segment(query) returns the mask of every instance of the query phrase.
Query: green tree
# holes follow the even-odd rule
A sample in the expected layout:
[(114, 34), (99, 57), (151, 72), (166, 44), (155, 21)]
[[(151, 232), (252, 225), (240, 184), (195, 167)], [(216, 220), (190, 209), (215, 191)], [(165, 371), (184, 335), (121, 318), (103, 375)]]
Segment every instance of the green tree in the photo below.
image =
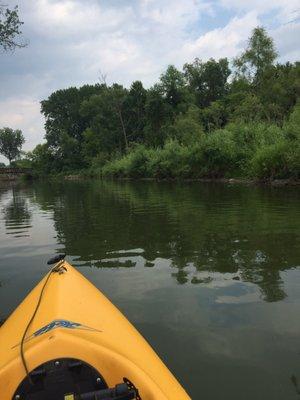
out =
[(0, 4), (0, 48), (2, 47), (5, 51), (9, 50), (13, 50), (16, 48), (21, 48), (26, 46), (26, 43), (18, 41), (17, 39), (22, 33), (20, 29), (23, 23), (19, 18), (18, 10), (18, 6), (12, 9), (4, 8), (6, 7)]
[(193, 104), (185, 114), (181, 114), (177, 116), (173, 125), (173, 131), (174, 131), (173, 135), (180, 143), (185, 145), (189, 145), (198, 141), (204, 136), (204, 132), (202, 126), (200, 122), (200, 116), (201, 110)]
[(167, 101), (164, 96), (163, 90), (160, 85), (155, 85), (150, 89), (148, 90), (146, 103), (145, 107), (147, 122), (144, 130), (145, 132), (145, 140), (148, 145), (155, 146), (159, 146), (163, 144), (166, 138), (165, 133), (162, 128), (166, 125), (170, 123), (172, 118), (172, 110), (171, 106)]
[(21, 148), (25, 141), (24, 137), (21, 131), (22, 130), (14, 130), (10, 128), (6, 127), (0, 129), (0, 154), (4, 155), (9, 161), (9, 164), (11, 164), (11, 161), (19, 157), (21, 153)]
[(230, 74), (229, 64), (227, 58), (222, 58), (217, 61), (212, 58), (206, 62), (201, 61), (200, 59), (196, 58), (193, 63), (186, 63), (184, 66), (184, 73), (191, 91), (192, 91), (195, 96), (197, 105), (201, 107), (207, 107), (214, 101), (218, 100), (227, 93), (228, 87), (227, 81)]
[(126, 110), (127, 120), (127, 129), (129, 134), (129, 138), (130, 142), (143, 142), (143, 132), (146, 122), (146, 110), (147, 90), (143, 86), (142, 81), (136, 81), (131, 84), (130, 89), (126, 98), (124, 106)]
[(101, 136), (96, 133), (94, 129), (88, 128), (84, 131), (83, 135), (84, 141), (83, 140), (82, 151), (83, 157), (85, 158), (88, 163), (95, 157), (96, 157), (101, 150)]
[(250, 82), (244, 77), (239, 76), (235, 76), (231, 83), (229, 87), (228, 93), (226, 95), (224, 99), (226, 103), (227, 109), (229, 114), (232, 114), (237, 107), (241, 104), (248, 95), (253, 93), (253, 88)]
[(293, 63), (279, 64), (267, 68), (262, 74), (259, 81), (251, 82), (244, 76), (238, 76), (232, 81), (228, 95), (224, 99), (230, 120), (237, 120), (249, 122), (254, 121), (265, 121), (269, 123), (275, 123), (281, 126), (286, 118), (289, 114), (296, 103), (300, 93), (300, 62)]
[(186, 111), (191, 100), (188, 90), (187, 90), (185, 78), (183, 73), (177, 69), (173, 65), (169, 65), (165, 73), (161, 75), (160, 80), (160, 84), (163, 96), (164, 96), (167, 102), (172, 108), (175, 113), (182, 112)]
[(108, 93), (109, 94), (108, 98), (110, 101), (110, 106), (112, 111), (116, 116), (124, 138), (125, 149), (128, 150), (129, 141), (128, 136), (127, 128), (128, 118), (126, 118), (126, 109), (125, 104), (127, 96), (127, 90), (121, 85), (113, 84)]
[(83, 141), (83, 133), (90, 123), (90, 118), (83, 116), (80, 111), (82, 102), (95, 94), (101, 93), (104, 89), (103, 85), (95, 84), (97, 85), (85, 85), (79, 88), (72, 87), (67, 89), (57, 91), (51, 94), (48, 99), (41, 102), (41, 110), (44, 115), (46, 120), (45, 125), (47, 145), (52, 149), (55, 154), (57, 161), (57, 166), (60, 165), (60, 168), (72, 168), (79, 169), (85, 166), (84, 160), (81, 156), (81, 148)]
[(265, 108), (261, 102), (259, 97), (254, 94), (250, 93), (250, 94), (246, 95), (232, 113), (232, 120), (240, 121), (245, 122), (261, 121), (266, 119), (266, 115)]
[[(117, 150), (122, 151), (128, 148), (129, 143), (128, 130), (128, 122), (129, 118), (127, 114), (126, 101), (128, 91), (120, 85), (115, 84), (110, 87), (105, 86), (100, 94), (91, 96), (90, 98), (84, 101), (81, 106), (80, 112), (83, 117), (87, 119), (88, 123), (88, 128), (100, 139), (95, 142), (99, 147), (98, 151), (111, 153)], [(88, 139), (86, 135), (84, 139)]]
[(300, 146), (300, 100), (295, 106), (292, 113), (291, 113), (289, 118), (287, 122), (285, 123), (284, 128), (285, 131), (288, 138), (292, 140), (297, 140)]
[(248, 41), (248, 45), (245, 51), (241, 55), (234, 60), (234, 65), (237, 69), (237, 73), (243, 76), (252, 81), (259, 81), (262, 75), (268, 68), (272, 66), (277, 56), (277, 53), (275, 48), (274, 43), (272, 38), (268, 36), (266, 30), (262, 27), (256, 27), (252, 32), (252, 34)]
[[(46, 144), (32, 152), (33, 165), (40, 169), (44, 161), (47, 170), (58, 172), (85, 169), (98, 175), (107, 173), (116, 176), (195, 177), (244, 176), (253, 171), (259, 176), (298, 176), (299, 167), (298, 110), (300, 87), (300, 62), (273, 65), (276, 55), (273, 42), (264, 29), (258, 26), (253, 32), (246, 49), (234, 62), (236, 72), (231, 80), (228, 58), (210, 59), (204, 62), (197, 58), (191, 63), (185, 64), (182, 72), (170, 64), (157, 83), (146, 91), (141, 81), (134, 81), (128, 90), (117, 83), (110, 85), (104, 83), (60, 90), (51, 94), (47, 100), (42, 101), (42, 111), (46, 120)], [(265, 161), (269, 166), (263, 174)], [(276, 164), (276, 175), (271, 168)]]
[(32, 169), (38, 173), (38, 174), (45, 175), (57, 172), (57, 161), (54, 155), (50, 149), (47, 143), (42, 143), (44, 144), (39, 144), (30, 152), (26, 154), (31, 163)]
[(89, 99), (92, 95), (101, 93), (104, 89), (103, 85), (95, 84), (97, 85), (85, 85), (80, 88), (72, 87), (67, 89), (59, 90), (51, 94), (48, 99), (41, 102), (41, 111), (44, 115), (46, 120), (45, 127), (46, 133), (45, 137), (49, 145), (55, 148), (59, 148), (62, 134), (67, 133), (69, 136), (81, 141), (83, 131), (88, 127), (89, 119), (83, 117), (80, 111), (81, 105), (84, 100)]
[(200, 114), (200, 120), (203, 127), (206, 132), (210, 132), (217, 129), (224, 127), (227, 121), (228, 117), (227, 113), (226, 108), (223, 101), (222, 100), (219, 100), (212, 102), (209, 106), (203, 109), (201, 109)]
[(274, 122), (281, 125), (288, 114), (290, 113), (297, 102), (300, 94), (300, 62), (295, 63), (277, 64), (267, 69), (262, 75), (259, 86), (257, 89), (257, 93), (259, 96), (264, 107), (265, 111), (266, 120), (270, 122)]

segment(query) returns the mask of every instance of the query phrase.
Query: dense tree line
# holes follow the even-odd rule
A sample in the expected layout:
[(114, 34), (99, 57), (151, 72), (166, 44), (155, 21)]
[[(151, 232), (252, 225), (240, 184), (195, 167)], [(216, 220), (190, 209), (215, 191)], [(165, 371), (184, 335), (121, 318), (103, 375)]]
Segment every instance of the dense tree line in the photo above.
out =
[(128, 89), (116, 83), (111, 85), (104, 83), (74, 87), (56, 91), (40, 104), (45, 117), (46, 143), (38, 145), (28, 156), (33, 166), (40, 174), (88, 171), (92, 174), (102, 174), (119, 176), (188, 177), (211, 177), (252, 175), (260, 178), (277, 177), (298, 177), (300, 173), (300, 111), (298, 102), (300, 83), (300, 63), (276, 64), (277, 54), (272, 40), (263, 28), (257, 27), (253, 32), (243, 53), (232, 62), (225, 58), (217, 60), (211, 58), (205, 62), (198, 58), (184, 65), (181, 71), (171, 64), (152, 88), (146, 89), (140, 81), (134, 81)]

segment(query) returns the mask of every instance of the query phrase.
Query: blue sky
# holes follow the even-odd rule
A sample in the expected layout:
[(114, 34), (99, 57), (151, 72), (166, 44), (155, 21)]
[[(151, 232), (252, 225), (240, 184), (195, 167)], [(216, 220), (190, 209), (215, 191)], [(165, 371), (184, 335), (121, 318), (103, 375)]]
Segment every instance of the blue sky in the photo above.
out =
[(25, 149), (29, 150), (43, 140), (44, 132), (39, 102), (48, 97), (53, 90), (86, 83), (96, 83), (101, 73), (106, 74), (108, 83), (117, 82), (129, 86), (132, 80), (140, 79), (148, 87), (157, 80), (168, 64), (175, 64), (178, 68), (197, 57), (205, 60), (211, 57), (218, 58), (227, 56), (231, 59), (242, 51), (253, 28), (258, 25), (264, 25), (272, 37), (280, 54), (279, 61), (295, 61), (300, 59), (299, 41), (300, 33), (300, 7), (299, 0), (121, 0), (21, 0), (17, 1), (6, 0), (5, 4), (12, 7), (18, 4), (23, 25), (23, 36), (29, 43), (28, 47), (9, 53), (0, 52), (0, 127), (5, 126), (22, 129), (26, 139)]

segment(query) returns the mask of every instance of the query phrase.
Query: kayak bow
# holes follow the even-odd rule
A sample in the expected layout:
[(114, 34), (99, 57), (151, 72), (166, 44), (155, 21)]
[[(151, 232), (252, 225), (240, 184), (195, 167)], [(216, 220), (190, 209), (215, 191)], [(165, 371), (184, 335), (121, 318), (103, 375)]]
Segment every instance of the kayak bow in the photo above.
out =
[[(113, 304), (93, 285), (66, 261), (61, 260), (55, 266), (29, 294), (0, 328), (0, 400), (21, 399), (30, 400), (49, 399), (54, 400), (105, 399), (180, 400), (190, 399), (185, 391), (149, 345), (137, 331)], [(21, 355), (22, 351), (24, 356), (23, 361)]]

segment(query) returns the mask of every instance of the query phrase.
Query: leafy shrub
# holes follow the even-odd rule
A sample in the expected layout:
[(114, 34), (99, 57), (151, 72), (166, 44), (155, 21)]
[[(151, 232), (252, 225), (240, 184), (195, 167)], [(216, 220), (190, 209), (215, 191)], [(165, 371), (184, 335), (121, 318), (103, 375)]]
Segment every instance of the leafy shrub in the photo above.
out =
[(289, 170), (289, 176), (296, 179), (300, 179), (300, 140), (298, 139), (295, 143), (291, 143), (291, 144), (287, 153), (287, 162)]
[(278, 143), (263, 147), (256, 152), (250, 163), (251, 168), (250, 169), (253, 176), (262, 179), (276, 179), (293, 177), (297, 179), (300, 175), (300, 147), (291, 142), (283, 141), (276, 142)]
[(121, 158), (110, 161), (106, 164), (104, 166), (102, 169), (102, 175), (104, 176), (119, 177), (124, 177), (126, 176), (126, 172), (128, 168), (128, 160), (126, 157), (122, 157), (124, 158)]
[(252, 123), (247, 124), (243, 123), (232, 123), (226, 126), (225, 130), (231, 135), (231, 139), (234, 143), (235, 147), (236, 165), (236, 171), (242, 176), (247, 176), (250, 168), (249, 163), (258, 149), (270, 145), (274, 144), (283, 139), (284, 137), (282, 130), (277, 125), (268, 125), (264, 123)]
[(92, 158), (90, 167), (89, 167), (87, 171), (87, 175), (94, 176), (99, 176), (101, 175), (103, 166), (108, 162), (110, 158), (108, 154), (103, 152), (99, 152), (96, 157)]
[(284, 125), (284, 132), (286, 136), (289, 140), (300, 140), (300, 103), (299, 103), (297, 104), (296, 104), (293, 111), (290, 116), (288, 120)]
[(149, 173), (158, 178), (177, 178), (186, 176), (188, 172), (187, 169), (187, 148), (181, 144), (176, 140), (171, 139), (167, 141), (162, 149), (156, 149), (156, 155), (153, 159), (149, 159), (148, 166)]
[(213, 177), (222, 177), (235, 169), (236, 161), (235, 144), (233, 140), (230, 132), (225, 129), (216, 131), (208, 135), (203, 143), (203, 158), (202, 175)]
[(171, 178), (199, 178), (203, 177), (216, 178), (235, 176), (249, 176), (264, 179), (286, 178), (291, 177), (295, 178), (299, 177), (300, 163), (300, 135), (298, 135), (297, 115), (293, 114), (283, 130), (275, 125), (268, 125), (264, 123), (232, 123), (221, 129), (205, 134), (199, 130), (193, 138), (192, 133), (192, 124), (196, 123), (194, 119), (178, 118), (173, 126), (175, 130), (183, 126), (187, 130), (184, 132), (186, 139), (191, 133), (190, 140), (169, 138), (162, 147), (150, 148), (140, 145), (133, 148), (125, 155), (107, 163), (102, 169), (102, 175), (137, 178), (142, 177), (152, 177), (160, 179)]
[(147, 167), (148, 156), (147, 149), (142, 145), (138, 145), (129, 153), (124, 157), (127, 161), (124, 165), (125, 169), (124, 172), (126, 176), (133, 177), (143, 177), (147, 175), (147, 170), (146, 165)]

